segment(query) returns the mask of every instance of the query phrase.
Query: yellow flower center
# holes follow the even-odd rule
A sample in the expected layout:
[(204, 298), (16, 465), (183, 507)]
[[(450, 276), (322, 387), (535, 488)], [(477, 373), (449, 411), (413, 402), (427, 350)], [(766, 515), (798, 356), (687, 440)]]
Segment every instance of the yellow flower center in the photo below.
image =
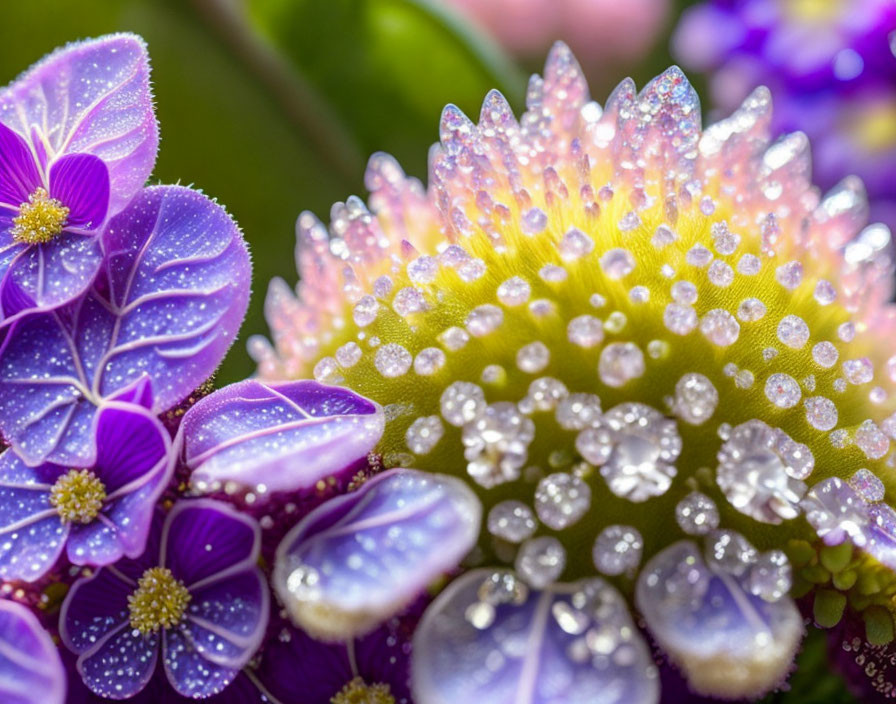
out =
[(53, 486), (50, 493), (50, 502), (57, 510), (63, 522), (85, 524), (89, 523), (97, 517), (107, 496), (105, 488), (102, 482), (92, 471), (85, 469), (73, 469), (60, 477)]
[(395, 704), (395, 699), (390, 692), (389, 685), (380, 683), (367, 685), (362, 678), (356, 677), (344, 686), (342, 690), (331, 698), (331, 704)]
[(38, 187), (29, 197), (28, 201), (20, 205), (19, 213), (13, 220), (12, 236), (16, 241), (31, 244), (36, 244), (49, 242), (61, 233), (66, 225), (70, 210), (56, 199), (50, 197), (45, 189)]
[(170, 628), (180, 623), (191, 598), (189, 591), (182, 582), (176, 579), (169, 569), (162, 567), (154, 567), (145, 571), (138, 582), (137, 589), (128, 598), (131, 627), (145, 635), (156, 632), (161, 628)]
[(896, 102), (889, 101), (875, 106), (857, 115), (851, 128), (861, 146), (867, 151), (871, 153), (889, 149), (896, 145)]
[(813, 23), (820, 23), (834, 21), (844, 8), (844, 3), (840, 0), (787, 0), (786, 5), (787, 14), (792, 20)]

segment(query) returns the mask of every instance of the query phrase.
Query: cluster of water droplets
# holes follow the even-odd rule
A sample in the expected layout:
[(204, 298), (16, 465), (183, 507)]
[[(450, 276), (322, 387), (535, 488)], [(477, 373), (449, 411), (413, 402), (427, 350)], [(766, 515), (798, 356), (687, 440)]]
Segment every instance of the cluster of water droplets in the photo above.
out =
[[(808, 143), (798, 135), (770, 144), (768, 93), (759, 89), (734, 116), (700, 133), (698, 100), (679, 72), (671, 69), (639, 94), (623, 82), (603, 109), (591, 102), (572, 58), (562, 48), (551, 59), (545, 79), (532, 80), (526, 114), (518, 123), (500, 94), (489, 94), (478, 126), (453, 107), (445, 111), (427, 193), (382, 156), (375, 159), (368, 174), (374, 212), (355, 199), (337, 208), (331, 235), (315, 220), (300, 221), (302, 304), (275, 285), (268, 303), (280, 358), (259, 343), (254, 352), (268, 372), (308, 358), (319, 381), (344, 384), (384, 405), (388, 421), (381, 448), (386, 462), (464, 476), (482, 500), (487, 518), (473, 564), (512, 566), (513, 599), (599, 573), (636, 599), (652, 633), (692, 676), (714, 653), (689, 650), (679, 625), (716, 619), (721, 634), (743, 636), (750, 628), (708, 597), (721, 589), (735, 612), (748, 602), (765, 625), (746, 634), (743, 648), (717, 649), (747, 660), (743, 682), (707, 682), (705, 689), (730, 694), (767, 689), (784, 676), (776, 660), (790, 661), (803, 628), (788, 594), (799, 576), (787, 552), (793, 540), (832, 546), (847, 540), (884, 564), (896, 565), (896, 523), (879, 470), (892, 466), (891, 442), (896, 436), (896, 357), (881, 353), (881, 335), (895, 326), (886, 306), (892, 263), (887, 228), (862, 225), (867, 210), (859, 185), (848, 179), (822, 200), (808, 181)], [(490, 601), (479, 597), (468, 605), (468, 622), (487, 629)], [(585, 544), (592, 545), (590, 565), (579, 557)], [(744, 648), (766, 650), (752, 660)]]

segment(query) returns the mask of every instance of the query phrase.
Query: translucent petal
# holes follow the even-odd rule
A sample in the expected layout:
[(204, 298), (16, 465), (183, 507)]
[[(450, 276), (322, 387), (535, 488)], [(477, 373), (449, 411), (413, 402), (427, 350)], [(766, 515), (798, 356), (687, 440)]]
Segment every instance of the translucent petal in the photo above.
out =
[(660, 645), (683, 670), (692, 688), (703, 694), (735, 699), (759, 697), (780, 684), (789, 670), (803, 635), (802, 618), (792, 600), (787, 595), (772, 603), (750, 593), (735, 574), (707, 564), (692, 541), (680, 541), (665, 549), (650, 560), (639, 575), (636, 591), (636, 603), (651, 633)]
[(335, 640), (363, 634), (408, 604), (441, 574), (454, 568), (472, 547), (478, 537), (481, 515), (480, 503), (464, 482), (453, 478), (410, 470), (391, 470), (368, 481), (358, 491), (328, 501), (303, 519), (284, 539), (278, 550), (273, 583), (295, 622), (317, 638)]
[(363, 458), (373, 449), (383, 432), (384, 414), (380, 407), (346, 389), (325, 386), (313, 381), (273, 384), (248, 380), (227, 387), (203, 399), (187, 412), (181, 426), (186, 464), (193, 470), (192, 481), (196, 487), (213, 486), (229, 481), (252, 487), (263, 485), (270, 491), (293, 491), (306, 488)]
[(597, 577), (570, 584), (557, 584), (543, 591), (530, 590), (510, 572), (478, 569), (459, 577), (429, 606), (416, 632), (413, 646), (412, 677), (415, 700), (420, 704), (454, 704), (465, 701), (479, 701), (491, 704), (564, 704), (581, 701), (590, 704), (651, 704), (659, 701), (659, 681), (647, 647), (634, 626), (623, 597), (612, 586)]

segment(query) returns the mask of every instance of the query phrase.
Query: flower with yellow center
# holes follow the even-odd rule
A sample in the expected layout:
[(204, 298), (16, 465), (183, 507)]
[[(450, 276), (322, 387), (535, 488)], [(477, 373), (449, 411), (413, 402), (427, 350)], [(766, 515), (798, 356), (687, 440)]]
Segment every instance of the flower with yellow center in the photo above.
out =
[(58, 200), (50, 197), (44, 188), (38, 187), (29, 197), (28, 201), (21, 204), (18, 214), (13, 218), (12, 236), (15, 241), (28, 244), (40, 244), (49, 242), (62, 233), (66, 225), (70, 210)]
[(164, 628), (172, 628), (181, 622), (191, 598), (190, 593), (183, 583), (174, 577), (171, 571), (164, 567), (153, 567), (145, 571), (138, 581), (136, 590), (127, 598), (130, 612), (130, 626), (144, 635), (155, 633)]
[[(356, 197), (334, 207), (330, 232), (307, 212), (298, 219), (300, 284), (296, 296), (280, 281), (273, 282), (266, 306), (275, 346), (254, 339), (251, 348), (264, 378), (314, 376), (320, 381), (343, 385), (384, 405), (388, 422), (379, 449), (386, 463), (465, 477), (488, 513), (475, 558), (478, 564), (511, 564), (528, 587), (565, 595), (560, 580), (583, 580), (601, 572), (630, 597), (656, 638), (701, 692), (731, 697), (758, 696), (783, 680), (804, 627), (791, 598), (813, 592), (817, 623), (834, 626), (845, 612), (866, 619), (868, 639), (880, 643), (893, 639), (896, 551), (891, 439), (896, 436), (896, 367), (890, 233), (884, 225), (865, 225), (867, 209), (861, 184), (849, 178), (823, 198), (810, 182), (809, 141), (798, 132), (771, 143), (769, 92), (760, 88), (728, 119), (701, 130), (699, 99), (680, 71), (670, 68), (639, 93), (625, 80), (602, 108), (591, 99), (569, 50), (560, 44), (530, 86), (526, 112), (518, 122), (500, 93), (488, 94), (477, 125), (451, 105), (443, 113), (440, 145), (431, 154), (429, 188), (407, 178), (391, 158), (377, 154), (369, 166), (370, 210)], [(475, 628), (486, 631), (494, 612), (473, 604), (464, 612)], [(710, 582), (730, 596), (703, 603)], [(433, 608), (450, 611), (461, 586)], [(688, 569), (695, 578), (672, 588)], [(431, 691), (423, 674), (415, 691)], [(434, 616), (427, 638), (440, 628)]]
[(51, 488), (49, 499), (51, 505), (55, 507), (62, 521), (66, 523), (87, 524), (92, 522), (99, 514), (107, 497), (106, 490), (102, 482), (92, 471), (85, 469), (71, 469), (65, 474), (59, 477)]

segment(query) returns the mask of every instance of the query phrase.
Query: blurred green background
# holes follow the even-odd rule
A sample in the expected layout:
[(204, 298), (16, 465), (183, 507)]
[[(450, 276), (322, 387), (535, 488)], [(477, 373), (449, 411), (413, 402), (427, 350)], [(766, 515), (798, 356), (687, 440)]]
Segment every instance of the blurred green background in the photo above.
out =
[[(332, 202), (363, 192), (363, 172), (368, 155), (380, 149), (393, 153), (410, 173), (424, 179), (428, 147), (437, 139), (439, 114), (445, 103), (453, 102), (470, 115), (478, 115), (481, 100), (490, 88), (501, 88), (518, 112), (522, 109), (527, 75), (541, 66), (516, 64), (495, 44), (454, 15), (423, 0), (5, 0), (0, 35), (0, 84), (5, 84), (51, 49), (73, 40), (123, 30), (140, 33), (149, 43), (162, 140), (154, 181), (194, 185), (227, 206), (243, 229), (254, 259), (254, 292), (242, 334), (220, 369), (219, 383), (234, 381), (254, 372), (244, 346), (248, 335), (267, 332), (262, 307), (268, 280), (275, 275), (295, 283), (294, 224), (299, 213), (308, 208), (326, 222)], [(852, 701), (827, 665), (824, 636), (818, 633), (808, 641), (790, 692), (772, 695), (765, 701), (810, 704), (845, 704)], [(591, 73), (593, 96), (601, 102), (625, 73), (641, 84), (671, 63), (667, 39), (685, 3), (678, 0), (652, 48), (635, 63)]]

